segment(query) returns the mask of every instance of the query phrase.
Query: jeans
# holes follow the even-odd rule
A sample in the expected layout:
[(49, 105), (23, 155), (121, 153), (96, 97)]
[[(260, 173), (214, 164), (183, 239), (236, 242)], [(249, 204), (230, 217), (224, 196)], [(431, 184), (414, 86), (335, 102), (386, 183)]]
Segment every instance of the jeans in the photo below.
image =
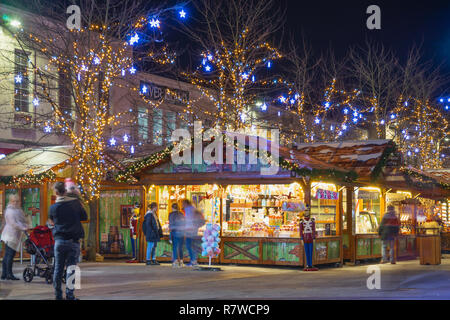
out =
[(186, 247), (188, 251), (191, 263), (195, 263), (197, 260), (196, 250), (194, 249), (193, 245), (195, 240), (194, 238), (186, 237)]
[(2, 263), (2, 277), (6, 277), (14, 275), (13, 274), (12, 270), (13, 264), (13, 260), (16, 253), (17, 252), (4, 243), (5, 250), (4, 251), (4, 255)]
[(173, 247), (172, 258), (172, 262), (174, 262), (178, 260), (178, 259), (182, 260), (183, 258), (183, 247), (184, 237), (175, 235), (172, 235), (172, 243)]
[[(65, 267), (76, 265), (78, 261), (80, 252), (80, 243), (72, 240), (55, 240), (55, 267), (53, 283), (54, 288), (56, 297), (62, 297), (61, 282)], [(74, 289), (68, 287), (69, 281), (72, 274), (67, 273), (66, 280), (66, 298), (70, 299), (74, 297)]]
[(395, 262), (394, 246), (395, 240), (382, 240), (382, 259), (383, 261), (387, 261), (387, 248), (389, 245), (390, 249), (390, 262)]
[(304, 246), (306, 258), (306, 266), (308, 267), (312, 267), (313, 248), (313, 243), (304, 243)]
[(135, 258), (136, 258), (136, 239), (135, 239), (132, 237), (130, 237), (132, 249), (132, 257)]
[(157, 244), (158, 242), (149, 241), (148, 243), (147, 241), (147, 249), (146, 260), (148, 261), (152, 260), (156, 260), (156, 250)]

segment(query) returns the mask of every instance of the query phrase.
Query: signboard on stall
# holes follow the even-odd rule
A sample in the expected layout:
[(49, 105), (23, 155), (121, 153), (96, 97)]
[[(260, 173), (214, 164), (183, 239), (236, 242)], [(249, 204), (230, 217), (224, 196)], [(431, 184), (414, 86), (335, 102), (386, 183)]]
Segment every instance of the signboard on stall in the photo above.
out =
[(362, 190), (361, 189), (358, 193), (358, 199), (369, 200), (375, 200), (379, 199), (379, 195), (380, 196), (378, 192), (374, 192)]
[(337, 200), (338, 198), (338, 192), (336, 192), (328, 190), (321, 189), (317, 189), (316, 194), (316, 199), (320, 199)]

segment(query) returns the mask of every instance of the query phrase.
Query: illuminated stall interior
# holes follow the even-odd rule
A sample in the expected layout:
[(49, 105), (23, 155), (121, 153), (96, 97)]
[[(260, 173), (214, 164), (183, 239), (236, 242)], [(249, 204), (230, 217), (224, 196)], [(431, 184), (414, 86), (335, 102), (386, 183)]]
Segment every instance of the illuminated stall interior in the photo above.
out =
[[(177, 203), (181, 209), (182, 200), (187, 199), (191, 201), (195, 207), (202, 211), (207, 222), (222, 223), (222, 235), (230, 237), (286, 237), (299, 238), (299, 221), (303, 216), (305, 208), (304, 202), (305, 196), (300, 184), (295, 182), (290, 184), (236, 185), (219, 186), (215, 185), (173, 185), (157, 186), (153, 185), (148, 188), (147, 206), (152, 202), (158, 203), (158, 210), (164, 235), (169, 235), (169, 216), (173, 202)], [(316, 229), (319, 237), (337, 235), (338, 193), (335, 185), (322, 183), (312, 183), (311, 215), (316, 221)], [(200, 228), (200, 234), (204, 231)], [(222, 212), (222, 219), (219, 217)]]
[(354, 203), (356, 222), (356, 234), (376, 234), (381, 221), (381, 217), (384, 212), (382, 212), (381, 199), (381, 192), (379, 188), (373, 187), (364, 187), (355, 189), (354, 198)]

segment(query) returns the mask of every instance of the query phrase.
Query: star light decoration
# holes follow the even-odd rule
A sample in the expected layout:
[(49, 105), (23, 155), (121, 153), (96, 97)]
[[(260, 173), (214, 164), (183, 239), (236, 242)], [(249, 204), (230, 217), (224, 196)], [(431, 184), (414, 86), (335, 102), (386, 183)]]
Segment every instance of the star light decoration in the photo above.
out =
[(250, 130), (252, 124), (248, 119), (253, 118), (253, 114), (247, 113), (247, 109), (255, 104), (257, 97), (255, 88), (262, 90), (267, 90), (276, 86), (272, 81), (276, 76), (268, 74), (264, 77), (258, 71), (270, 66), (272, 61), (283, 58), (281, 54), (273, 47), (266, 42), (248, 45), (252, 41), (247, 38), (249, 30), (245, 29), (237, 35), (240, 41), (230, 41), (226, 39), (219, 41), (213, 50), (206, 48), (201, 55), (201, 63), (195, 72), (182, 74), (201, 92), (201, 96), (211, 100), (214, 110), (197, 107), (193, 101), (188, 101), (182, 113), (182, 121), (191, 122), (192, 120), (183, 115), (193, 115), (197, 118), (207, 118), (211, 120), (211, 126), (218, 126), (224, 129), (239, 129)]
[(185, 13), (184, 9), (183, 9), (179, 11), (179, 17), (183, 19), (186, 18), (186, 11)]
[(160, 28), (160, 23), (159, 19), (153, 18), (149, 21), (149, 23), (151, 28)]

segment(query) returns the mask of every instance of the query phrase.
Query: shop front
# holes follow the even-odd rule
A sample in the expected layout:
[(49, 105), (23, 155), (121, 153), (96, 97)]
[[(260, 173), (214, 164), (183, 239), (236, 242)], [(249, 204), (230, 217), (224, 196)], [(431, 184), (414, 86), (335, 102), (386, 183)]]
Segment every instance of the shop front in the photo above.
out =
[[(203, 212), (206, 221), (221, 225), (220, 244), (221, 254), (213, 261), (217, 263), (234, 264), (285, 265), (304, 266), (304, 254), (299, 232), (299, 222), (305, 210), (305, 193), (301, 185), (296, 181), (288, 183), (256, 184), (223, 184), (173, 185), (150, 185), (147, 189), (147, 208), (151, 202), (156, 202), (164, 236), (157, 248), (157, 258), (161, 261), (172, 261), (172, 246), (170, 242), (168, 217), (173, 203), (180, 205), (183, 199), (189, 199), (196, 208)], [(312, 182), (311, 213), (316, 222), (317, 238), (315, 242), (314, 255), (314, 264), (342, 263), (342, 241), (339, 224), (339, 197), (334, 184), (316, 183)], [(196, 246), (199, 253), (205, 226), (199, 229)], [(207, 262), (207, 257), (199, 256), (199, 262)], [(183, 256), (188, 257), (186, 251)]]
[[(320, 161), (280, 149), (280, 155), (291, 162), (281, 162), (277, 174), (263, 175), (261, 171), (262, 164), (259, 158), (251, 165), (249, 161), (249, 152), (245, 153), (245, 164), (174, 164), (167, 155), (168, 151), (161, 151), (135, 163), (124, 172), (118, 174), (118, 182), (123, 182), (130, 177), (134, 177), (137, 184), (143, 186), (146, 191), (145, 207), (149, 207), (150, 203), (156, 202), (164, 236), (157, 246), (157, 260), (162, 261), (172, 261), (172, 247), (169, 231), (169, 217), (172, 204), (177, 203), (180, 207), (182, 200), (188, 199), (202, 212), (206, 221), (220, 225), (220, 253), (212, 262), (228, 264), (279, 265), (303, 266), (305, 261), (303, 245), (300, 239), (299, 222), (308, 204), (311, 208), (311, 214), (316, 223), (317, 238), (314, 245), (313, 264), (343, 263), (342, 232), (342, 206), (340, 178), (347, 178), (347, 171), (338, 169)], [(205, 226), (199, 229), (196, 246), (200, 253), (201, 241)], [(144, 257), (146, 244), (142, 236), (141, 242), (140, 257)], [(198, 256), (199, 262), (207, 262), (208, 258), (204, 256)], [(184, 251), (184, 258), (189, 257)]]

